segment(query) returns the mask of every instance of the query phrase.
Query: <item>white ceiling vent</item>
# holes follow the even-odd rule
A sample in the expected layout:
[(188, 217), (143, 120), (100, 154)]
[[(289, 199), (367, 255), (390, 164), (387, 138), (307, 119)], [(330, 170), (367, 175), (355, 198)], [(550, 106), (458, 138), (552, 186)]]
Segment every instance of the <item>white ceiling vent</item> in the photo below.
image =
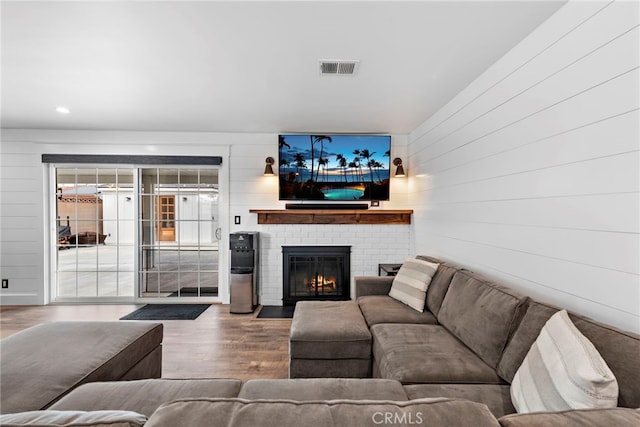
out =
[(357, 74), (360, 62), (359, 60), (319, 60), (320, 68), (320, 75), (353, 75)]

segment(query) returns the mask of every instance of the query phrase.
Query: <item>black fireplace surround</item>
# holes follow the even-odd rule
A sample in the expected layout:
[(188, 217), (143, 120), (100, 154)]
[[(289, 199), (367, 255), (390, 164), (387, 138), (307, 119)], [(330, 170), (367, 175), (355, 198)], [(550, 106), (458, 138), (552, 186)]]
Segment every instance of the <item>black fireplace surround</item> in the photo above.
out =
[(295, 305), (296, 301), (309, 300), (350, 300), (350, 246), (282, 246), (283, 258), (283, 305)]

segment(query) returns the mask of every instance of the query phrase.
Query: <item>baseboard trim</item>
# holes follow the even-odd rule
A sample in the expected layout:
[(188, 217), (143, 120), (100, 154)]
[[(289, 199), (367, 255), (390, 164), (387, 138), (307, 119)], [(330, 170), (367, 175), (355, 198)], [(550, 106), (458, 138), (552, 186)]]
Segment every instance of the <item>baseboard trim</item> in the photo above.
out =
[(9, 294), (3, 293), (5, 294), (0, 294), (0, 305), (4, 306), (19, 305), (44, 305), (41, 299), (41, 296), (36, 293), (31, 293)]

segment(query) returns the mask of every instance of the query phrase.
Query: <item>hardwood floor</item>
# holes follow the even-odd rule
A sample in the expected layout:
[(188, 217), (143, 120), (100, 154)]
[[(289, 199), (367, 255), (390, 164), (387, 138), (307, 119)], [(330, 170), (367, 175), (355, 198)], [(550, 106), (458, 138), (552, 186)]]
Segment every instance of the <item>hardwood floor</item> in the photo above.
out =
[[(182, 320), (164, 321), (163, 360), (163, 378), (236, 378), (244, 380), (254, 378), (288, 378), (288, 343), (291, 319), (257, 319), (254, 314), (242, 315), (230, 314), (228, 305), (214, 304), (195, 320)], [(0, 307), (0, 339), (37, 324), (56, 321), (86, 320), (116, 320), (139, 307), (135, 305), (50, 305), (48, 306), (8, 306)]]

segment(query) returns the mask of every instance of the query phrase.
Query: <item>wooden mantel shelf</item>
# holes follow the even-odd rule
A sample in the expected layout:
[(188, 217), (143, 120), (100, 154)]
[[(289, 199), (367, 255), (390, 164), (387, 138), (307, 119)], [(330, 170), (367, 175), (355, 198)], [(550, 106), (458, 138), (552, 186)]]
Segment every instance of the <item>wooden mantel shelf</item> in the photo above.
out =
[(410, 224), (413, 210), (345, 210), (339, 209), (297, 210), (269, 210), (251, 209), (250, 212), (258, 214), (258, 224)]

